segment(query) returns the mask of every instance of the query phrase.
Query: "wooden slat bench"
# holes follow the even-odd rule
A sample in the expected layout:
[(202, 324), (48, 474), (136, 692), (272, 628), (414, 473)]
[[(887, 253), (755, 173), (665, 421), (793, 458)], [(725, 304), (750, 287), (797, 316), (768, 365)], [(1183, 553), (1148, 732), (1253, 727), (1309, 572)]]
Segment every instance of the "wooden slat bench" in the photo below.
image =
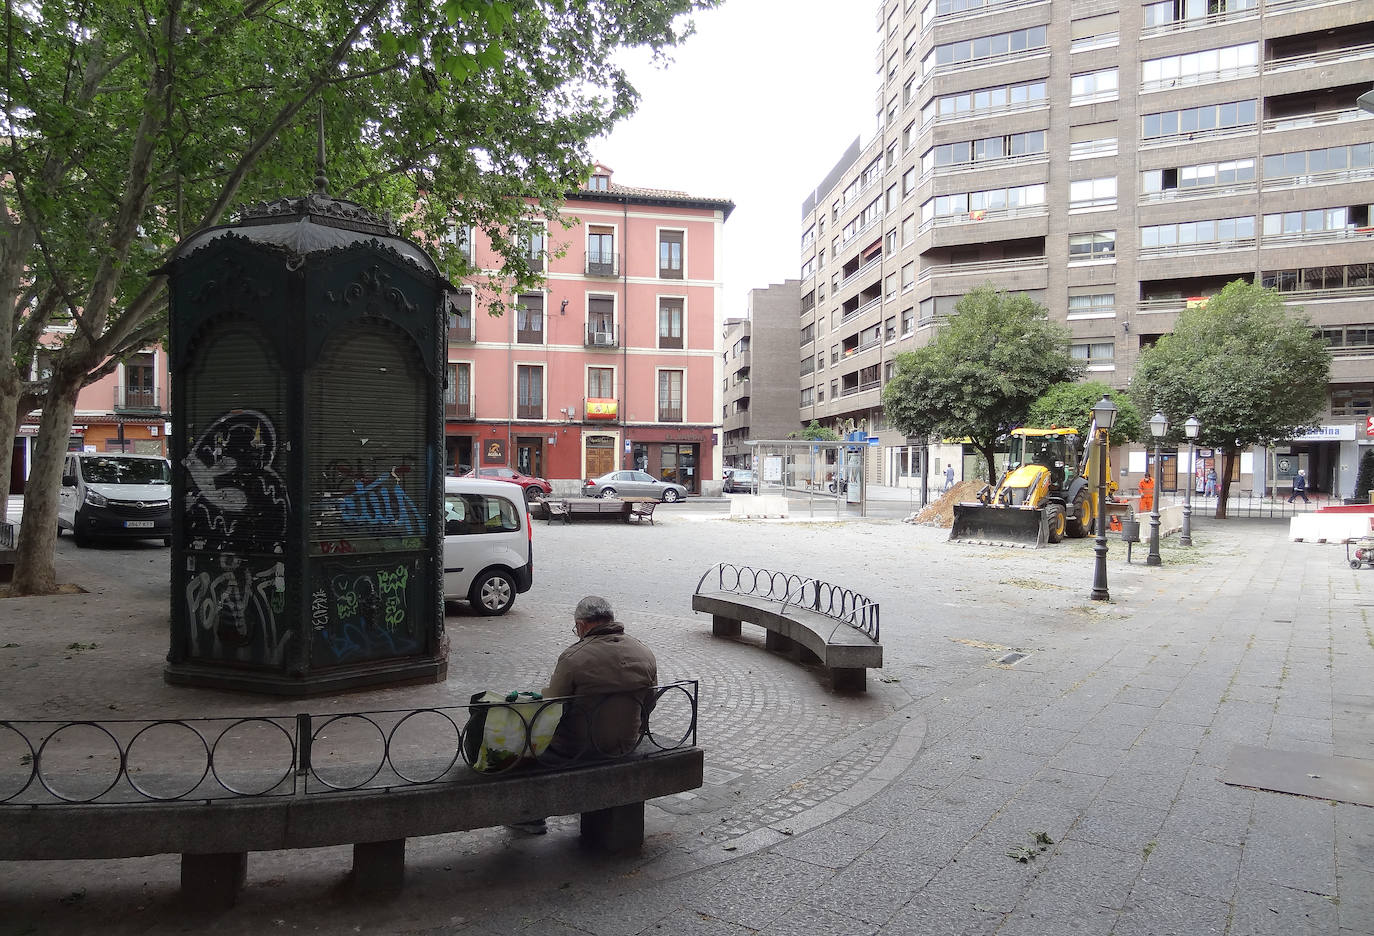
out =
[[(764, 594), (746, 594), (728, 587), (706, 589), (707, 572), (692, 599), (693, 610), (712, 614), (712, 633), (717, 636), (739, 637), (743, 621), (765, 628), (765, 648), (785, 652), (796, 650), (804, 661), (817, 663), (829, 669), (835, 690), (866, 691), (866, 669), (882, 667), (882, 647), (878, 640), (878, 605), (854, 593), (798, 576), (784, 576), (775, 580), (783, 583), (777, 597), (765, 597), (776, 592), (764, 589)], [(818, 594), (842, 593), (840, 615), (822, 612), (818, 606), (831, 610), (831, 602), (816, 599)], [(748, 572), (777, 577), (781, 574), (747, 568)], [(805, 599), (799, 602), (783, 600), (786, 594)], [(860, 618), (863, 627), (845, 621)], [(857, 609), (849, 597), (861, 600)]]
[(632, 504), (615, 498), (574, 498), (561, 500), (550, 500), (545, 502), (548, 509), (548, 522), (552, 523), (556, 519), (568, 523), (575, 519), (598, 520), (628, 522), (632, 514)]

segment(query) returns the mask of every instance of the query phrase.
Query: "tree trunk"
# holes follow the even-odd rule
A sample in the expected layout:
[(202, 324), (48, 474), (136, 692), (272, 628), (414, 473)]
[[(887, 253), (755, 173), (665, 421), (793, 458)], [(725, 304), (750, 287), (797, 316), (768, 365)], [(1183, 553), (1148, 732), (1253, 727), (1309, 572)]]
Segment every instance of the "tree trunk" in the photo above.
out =
[(57, 534), (57, 516), (63, 465), (74, 417), (76, 398), (80, 385), (79, 374), (77, 380), (57, 386), (58, 376), (54, 374), (54, 383), (43, 403), (40, 429), (35, 442), (35, 455), (26, 486), (24, 510), (17, 547), (17, 557), (10, 594), (14, 596), (55, 594), (58, 586), (55, 568), (55, 554)]
[(1226, 519), (1226, 505), (1232, 478), (1235, 460), (1238, 456), (1238, 451), (1232, 448), (1227, 448), (1224, 453), (1223, 462), (1223, 470), (1218, 473), (1218, 498), (1215, 519)]
[(11, 492), (11, 484), (13, 455), (19, 417), (15, 403), (19, 397), (17, 372), (13, 366), (7, 363), (0, 366), (0, 469), (4, 474), (0, 486), (0, 515), (0, 523), (8, 520), (8, 496)]

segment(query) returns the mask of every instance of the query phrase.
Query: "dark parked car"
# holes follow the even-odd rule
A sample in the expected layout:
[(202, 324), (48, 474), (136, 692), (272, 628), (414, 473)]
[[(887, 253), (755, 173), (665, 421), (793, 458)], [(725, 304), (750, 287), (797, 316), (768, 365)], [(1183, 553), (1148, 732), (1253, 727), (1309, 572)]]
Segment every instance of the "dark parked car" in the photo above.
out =
[(527, 503), (540, 496), (549, 496), (552, 492), (551, 484), (545, 479), (527, 475), (506, 467), (484, 467), (469, 471), (461, 476), (504, 481), (521, 485)]
[(748, 469), (735, 468), (724, 480), (722, 488), (724, 493), (745, 492), (752, 492), (756, 486), (757, 478), (755, 471)]
[(618, 470), (584, 481), (582, 492), (585, 496), (600, 497), (616, 496), (635, 497), (651, 497), (670, 503), (684, 499), (687, 495), (687, 488), (674, 482), (662, 481), (643, 471), (633, 470)]

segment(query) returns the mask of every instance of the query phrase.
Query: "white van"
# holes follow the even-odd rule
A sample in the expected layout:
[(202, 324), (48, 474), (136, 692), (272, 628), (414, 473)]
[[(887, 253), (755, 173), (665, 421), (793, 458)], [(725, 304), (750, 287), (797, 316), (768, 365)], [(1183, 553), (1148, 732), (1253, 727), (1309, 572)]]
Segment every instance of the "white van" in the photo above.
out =
[(171, 546), (171, 465), (163, 456), (130, 454), (68, 453), (65, 460), (58, 509), (58, 528), (71, 530), (77, 546), (86, 546), (95, 538), (160, 538), (166, 546)]
[(520, 487), (501, 481), (445, 477), (444, 592), (445, 600), (468, 600), (476, 614), (497, 615), (506, 613), (514, 603), (516, 594), (528, 591), (533, 582), (532, 528)]

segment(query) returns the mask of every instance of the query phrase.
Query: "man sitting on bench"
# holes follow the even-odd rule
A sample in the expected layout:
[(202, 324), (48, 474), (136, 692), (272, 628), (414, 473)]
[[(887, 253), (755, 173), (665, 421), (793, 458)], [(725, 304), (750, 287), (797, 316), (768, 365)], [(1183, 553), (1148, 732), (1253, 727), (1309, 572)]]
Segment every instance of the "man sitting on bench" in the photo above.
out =
[[(586, 596), (576, 605), (573, 628), (579, 640), (560, 654), (549, 686), (543, 691), (546, 698), (579, 697), (567, 704), (548, 750), (538, 758), (541, 764), (560, 765), (621, 756), (635, 749), (644, 731), (653, 705), (652, 689), (657, 683), (656, 657), (644, 643), (626, 634), (605, 597)], [(543, 834), (547, 829), (545, 819), (509, 825), (510, 829), (530, 834)]]

